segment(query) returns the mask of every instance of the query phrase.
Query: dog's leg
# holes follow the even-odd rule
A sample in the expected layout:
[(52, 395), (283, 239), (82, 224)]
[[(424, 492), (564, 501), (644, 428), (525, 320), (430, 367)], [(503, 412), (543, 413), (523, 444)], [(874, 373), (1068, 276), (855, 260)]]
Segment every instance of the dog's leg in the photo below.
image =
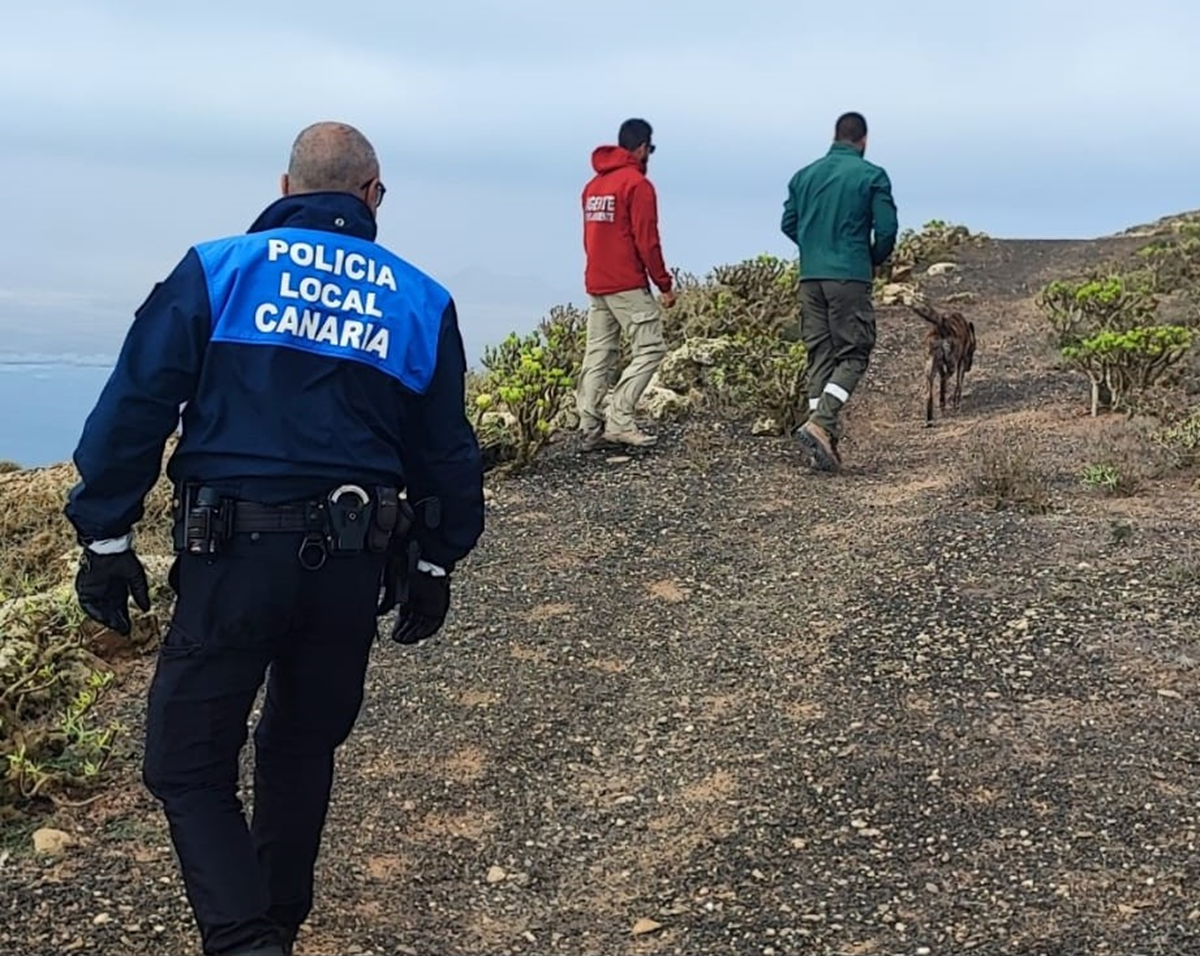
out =
[(935, 355), (931, 352), (927, 358), (925, 369), (927, 384), (927, 395), (925, 417), (925, 423), (926, 427), (931, 427), (933, 423), (933, 397), (934, 377), (936, 373)]

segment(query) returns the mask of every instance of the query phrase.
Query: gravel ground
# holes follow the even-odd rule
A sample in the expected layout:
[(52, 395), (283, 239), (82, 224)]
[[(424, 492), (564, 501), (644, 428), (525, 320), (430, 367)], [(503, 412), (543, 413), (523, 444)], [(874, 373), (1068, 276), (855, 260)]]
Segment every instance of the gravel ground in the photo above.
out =
[[(933, 296), (964, 292), (981, 340), (960, 413), (923, 429), (922, 321), (902, 309), (881, 309), (878, 357), (850, 409), (844, 476), (811, 475), (788, 440), (752, 439), (740, 425), (704, 417), (664, 428), (659, 449), (614, 461), (558, 443), (535, 473), (495, 481), (486, 539), (455, 581), (455, 608), (442, 638), (412, 650), (380, 643), (359, 728), (344, 750), (320, 871), (318, 906), (297, 947), (303, 953), (1163, 953), (1200, 952), (1200, 719), (1197, 701), (1200, 511), (1191, 475), (1167, 475), (1125, 499), (1084, 490), (1077, 476), (1115, 425), (1088, 419), (1085, 383), (1048, 365), (1029, 296), (1045, 279), (1121, 246), (1105, 243), (995, 242), (971, 253), (961, 270), (928, 286)], [(52, 820), (77, 840), (59, 859), (32, 857), (27, 834), (10, 827), (0, 869), (0, 952), (175, 953), (198, 951), (162, 821), (136, 780), (139, 698), (152, 662), (140, 658), (123, 673), (133, 750), (119, 786), (103, 800)], [(992, 509), (971, 495), (965, 479), (982, 447), (1016, 441), (1048, 476), (1054, 507), (1044, 515)]]

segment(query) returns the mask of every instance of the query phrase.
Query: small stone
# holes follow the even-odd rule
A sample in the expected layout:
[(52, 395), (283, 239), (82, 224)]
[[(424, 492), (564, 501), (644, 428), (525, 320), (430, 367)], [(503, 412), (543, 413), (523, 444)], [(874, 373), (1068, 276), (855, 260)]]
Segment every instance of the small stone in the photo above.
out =
[(93, 924), (98, 926), (107, 924), (107, 923), (111, 922), (112, 917), (105, 913), (99, 913), (93, 919)]
[(934, 277), (944, 275), (957, 270), (957, 265), (952, 262), (940, 262), (930, 265), (926, 271), (926, 276)]
[(651, 383), (644, 392), (639, 401), (639, 410), (643, 410), (654, 420), (676, 419), (687, 410), (689, 403), (687, 398), (674, 390)]
[(619, 455), (607, 457), (606, 462), (610, 464), (622, 464), (630, 462), (632, 460), (631, 456)]
[(898, 304), (909, 305), (918, 300), (919, 297), (914, 287), (908, 284), (898, 282), (885, 284), (879, 295), (881, 305), (894, 305)]
[(643, 917), (636, 921), (631, 930), (632, 935), (642, 935), (654, 932), (662, 928), (662, 924), (652, 919)]
[(62, 854), (73, 842), (71, 836), (63, 831), (50, 828), (43, 828), (34, 832), (32, 837), (35, 852), (42, 855), (56, 856)]
[(488, 870), (486, 876), (486, 880), (489, 884), (493, 884), (501, 882), (505, 880), (507, 876), (506, 871), (501, 866), (493, 865)]

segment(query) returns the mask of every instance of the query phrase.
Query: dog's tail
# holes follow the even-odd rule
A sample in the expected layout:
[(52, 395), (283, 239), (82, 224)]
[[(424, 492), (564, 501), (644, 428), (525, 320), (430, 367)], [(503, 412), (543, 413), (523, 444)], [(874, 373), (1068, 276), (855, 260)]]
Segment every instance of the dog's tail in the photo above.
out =
[(911, 310), (936, 328), (939, 332), (944, 334), (945, 330), (945, 325), (944, 318), (931, 306), (924, 302), (915, 301), (908, 306)]

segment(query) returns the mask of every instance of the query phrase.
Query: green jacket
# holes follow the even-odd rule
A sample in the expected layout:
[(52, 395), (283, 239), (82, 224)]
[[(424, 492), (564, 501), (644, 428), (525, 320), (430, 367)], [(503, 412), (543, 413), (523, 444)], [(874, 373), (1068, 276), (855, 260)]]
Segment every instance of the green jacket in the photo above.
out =
[(897, 239), (898, 221), (889, 178), (884, 169), (865, 160), (851, 144), (835, 142), (825, 156), (801, 169), (790, 180), (780, 229), (799, 247), (801, 278), (873, 281), (874, 267), (882, 264), (892, 252)]

